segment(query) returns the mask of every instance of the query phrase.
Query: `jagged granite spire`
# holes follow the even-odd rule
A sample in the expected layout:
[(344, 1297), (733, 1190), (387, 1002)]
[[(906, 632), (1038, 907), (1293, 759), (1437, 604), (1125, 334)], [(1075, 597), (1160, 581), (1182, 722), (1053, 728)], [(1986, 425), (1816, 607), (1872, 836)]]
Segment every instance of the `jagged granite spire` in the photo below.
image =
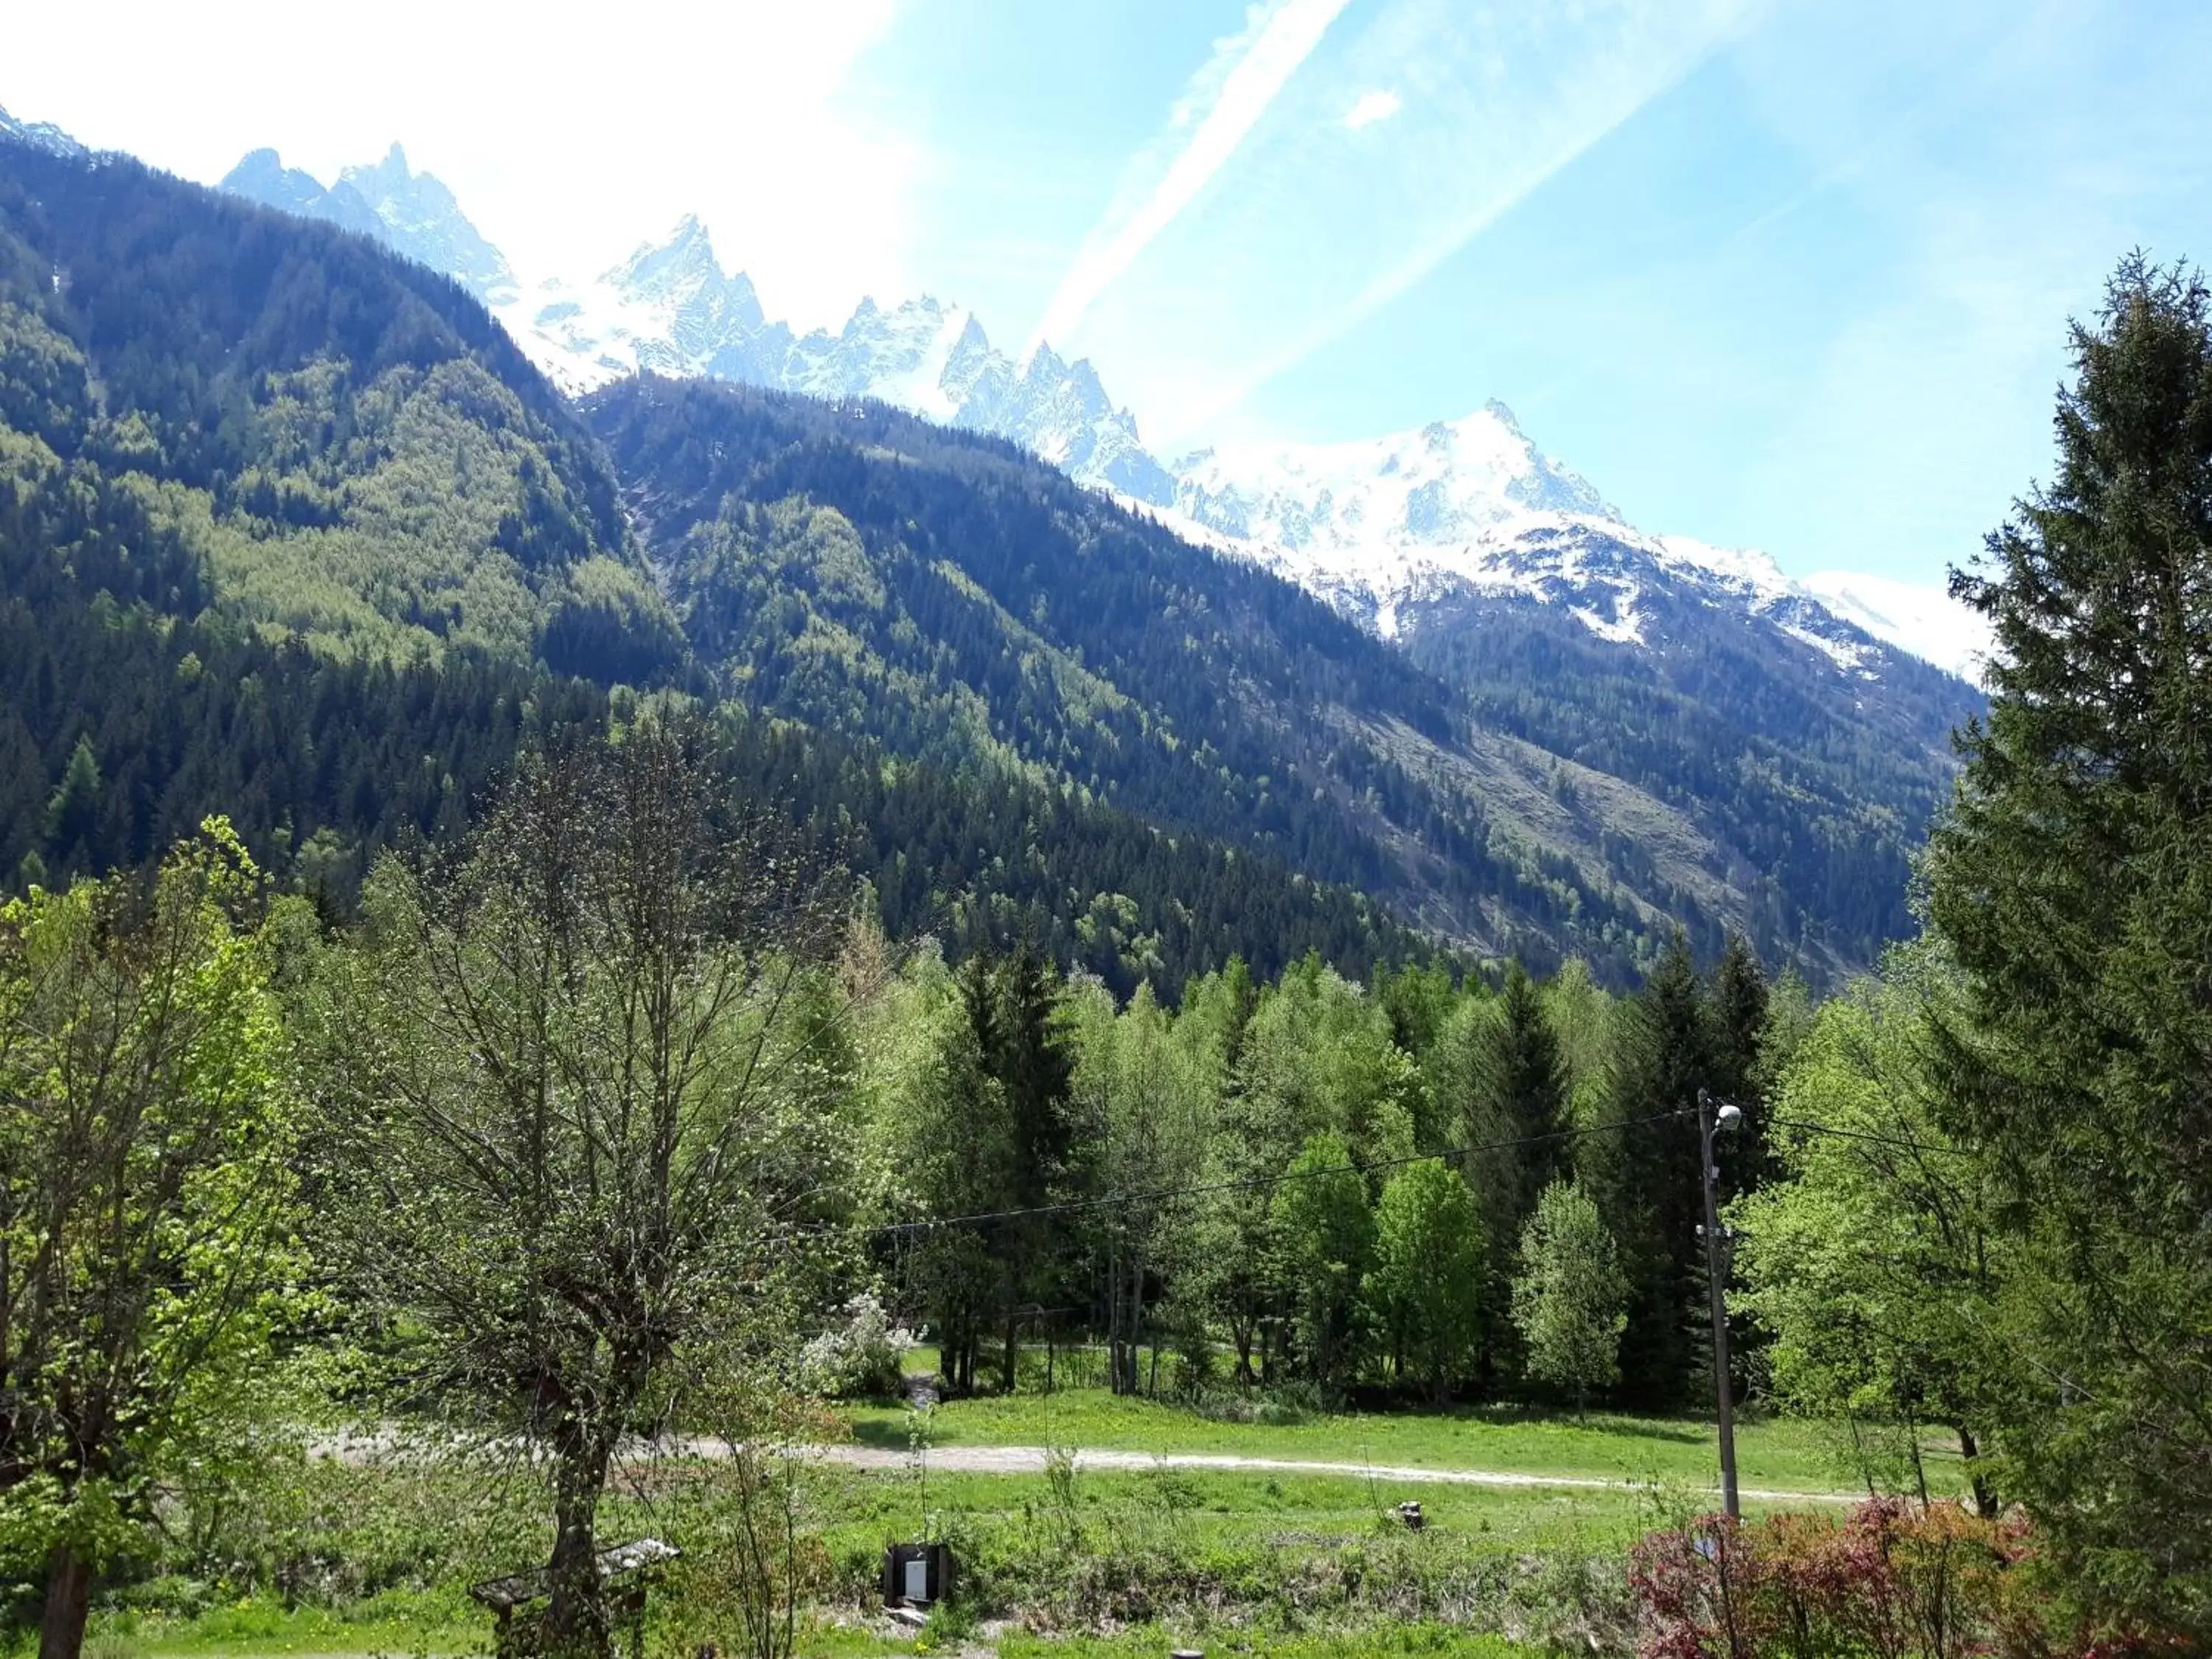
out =
[(513, 302), (520, 289), (505, 258), (472, 224), (448, 188), (432, 175), (411, 172), (402, 146), (395, 142), (380, 163), (345, 169), (327, 189), (304, 170), (285, 167), (277, 151), (265, 148), (249, 152), (221, 183), (220, 189), (281, 210), (319, 220), (380, 240), (395, 251), (458, 280), (490, 306)]

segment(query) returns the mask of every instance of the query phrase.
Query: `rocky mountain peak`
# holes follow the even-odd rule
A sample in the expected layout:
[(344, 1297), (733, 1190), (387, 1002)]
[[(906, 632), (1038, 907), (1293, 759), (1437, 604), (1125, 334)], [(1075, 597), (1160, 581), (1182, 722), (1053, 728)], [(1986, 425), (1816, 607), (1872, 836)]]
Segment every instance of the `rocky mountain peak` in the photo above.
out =
[(396, 139), (377, 163), (343, 169), (339, 176), (368, 195), (380, 191), (403, 192), (416, 185), (418, 181), (410, 167), (403, 146)]
[(85, 155), (85, 147), (60, 128), (48, 122), (23, 122), (0, 107), (0, 142), (11, 142), (59, 156), (70, 157)]
[(248, 153), (222, 181), (220, 189), (288, 211), (309, 216), (327, 193), (319, 182), (304, 171), (285, 167), (276, 149), (264, 147)]
[(726, 279), (717, 260), (708, 231), (696, 216), (685, 215), (663, 242), (641, 244), (623, 264), (605, 274), (601, 280), (617, 287), (633, 299), (684, 299), (705, 290), (720, 290), (728, 284), (742, 284), (748, 294), (752, 285), (742, 273)]
[(398, 144), (374, 167), (349, 169), (329, 191), (265, 149), (243, 160), (225, 186), (275, 206), (361, 228), (468, 283), (492, 304), (520, 345), (558, 385), (580, 392), (641, 369), (672, 375), (709, 375), (830, 398), (874, 397), (948, 424), (1009, 438), (1088, 484), (1158, 513), (1187, 536), (1271, 566), (1388, 635), (1427, 598), (1453, 590), (1556, 605), (1613, 643), (1639, 646), (1652, 593), (1686, 593), (1765, 619), (1856, 673), (1877, 635), (1962, 670), (1982, 635), (1941, 594), (1892, 585), (1876, 592), (1841, 575), (1822, 579), (1820, 591), (1788, 582), (1766, 558), (1639, 532), (1584, 478), (1544, 454), (1498, 398), (1463, 416), (1372, 439), (1322, 445), (1221, 446), (1164, 465), (1143, 447), (1134, 415), (1115, 404), (1088, 359), (1067, 360), (1042, 341), (1018, 362), (994, 346), (978, 318), (927, 295), (886, 310), (873, 296), (862, 299), (840, 329), (805, 333), (767, 318), (748, 277), (722, 271), (705, 225), (686, 215), (666, 238), (579, 289), (546, 283), (526, 296), (440, 182), (412, 171)]
[(379, 162), (344, 169), (327, 189), (304, 170), (286, 168), (273, 149), (252, 150), (223, 179), (219, 188), (272, 208), (335, 224), (344, 229), (374, 236), (407, 257), (456, 279), (490, 306), (511, 302), (520, 295), (520, 287), (503, 255), (479, 233), (447, 187), (431, 174), (413, 173), (401, 145), (396, 141)]

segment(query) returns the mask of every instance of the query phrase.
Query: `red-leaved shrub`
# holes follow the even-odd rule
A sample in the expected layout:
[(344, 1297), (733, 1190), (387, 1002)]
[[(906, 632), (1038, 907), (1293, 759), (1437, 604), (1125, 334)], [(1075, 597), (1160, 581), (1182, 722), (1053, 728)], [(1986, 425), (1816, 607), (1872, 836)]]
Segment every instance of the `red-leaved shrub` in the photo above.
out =
[(1639, 1659), (1964, 1659), (1964, 1656), (1999, 1656), (2002, 1659), (2087, 1659), (2087, 1656), (2145, 1650), (2136, 1644), (2077, 1634), (2033, 1582), (2031, 1530), (2024, 1518), (1984, 1519), (1954, 1504), (1917, 1504), (1881, 1498), (1861, 1504), (1846, 1517), (1782, 1514), (1747, 1526), (1710, 1516), (1685, 1528), (1652, 1532), (1637, 1546), (1631, 1560), (1631, 1589), (1637, 1607)]

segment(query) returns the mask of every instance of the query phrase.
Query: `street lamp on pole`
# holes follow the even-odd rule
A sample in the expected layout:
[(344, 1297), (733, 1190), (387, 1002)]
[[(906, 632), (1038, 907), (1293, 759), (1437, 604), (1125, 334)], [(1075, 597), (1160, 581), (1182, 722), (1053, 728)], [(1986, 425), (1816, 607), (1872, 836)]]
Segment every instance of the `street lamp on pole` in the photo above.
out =
[(1732, 1130), (1741, 1121), (1741, 1109), (1734, 1104), (1715, 1102), (1702, 1086), (1698, 1092), (1705, 1224), (1698, 1229), (1705, 1239), (1712, 1328), (1713, 1358), (1723, 1509), (1730, 1522), (1740, 1520), (1740, 1502), (1733, 1431), (1729, 1340), (1725, 1300), (1727, 1245), (1720, 1224), (1717, 1209), (1715, 1136), (1717, 1130)]

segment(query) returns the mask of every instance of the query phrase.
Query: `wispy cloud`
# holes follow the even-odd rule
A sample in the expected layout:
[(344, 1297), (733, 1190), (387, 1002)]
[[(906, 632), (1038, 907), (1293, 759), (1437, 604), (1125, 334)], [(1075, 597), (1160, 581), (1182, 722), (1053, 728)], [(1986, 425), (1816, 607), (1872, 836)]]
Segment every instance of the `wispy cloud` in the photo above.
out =
[[(1114, 370), (1154, 441), (1168, 446), (1195, 438), (1262, 387), (1392, 303), (1742, 30), (1762, 0), (1592, 0), (1574, 9), (1530, 9), (1515, 0), (1385, 0), (1244, 151), (1205, 216), (1176, 229), (1172, 263), (1156, 258), (1118, 285), (1086, 325), (1085, 349)], [(1343, 131), (1382, 123), (1374, 143), (1342, 144)], [(1138, 362), (1134, 374), (1120, 369), (1124, 350)]]
[(1069, 337), (1095, 301), (1194, 200), (1226, 162), (1318, 44), (1350, 0), (1277, 0), (1252, 9), (1242, 33), (1221, 42), (1174, 112), (1165, 139), (1139, 159), (1137, 173), (1152, 175), (1086, 238), (1047, 308), (1032, 342)]
[(1396, 92), (1387, 89), (1371, 89), (1361, 94), (1344, 116), (1342, 125), (1349, 130), (1358, 131), (1388, 119), (1400, 112), (1403, 106), (1402, 100)]

